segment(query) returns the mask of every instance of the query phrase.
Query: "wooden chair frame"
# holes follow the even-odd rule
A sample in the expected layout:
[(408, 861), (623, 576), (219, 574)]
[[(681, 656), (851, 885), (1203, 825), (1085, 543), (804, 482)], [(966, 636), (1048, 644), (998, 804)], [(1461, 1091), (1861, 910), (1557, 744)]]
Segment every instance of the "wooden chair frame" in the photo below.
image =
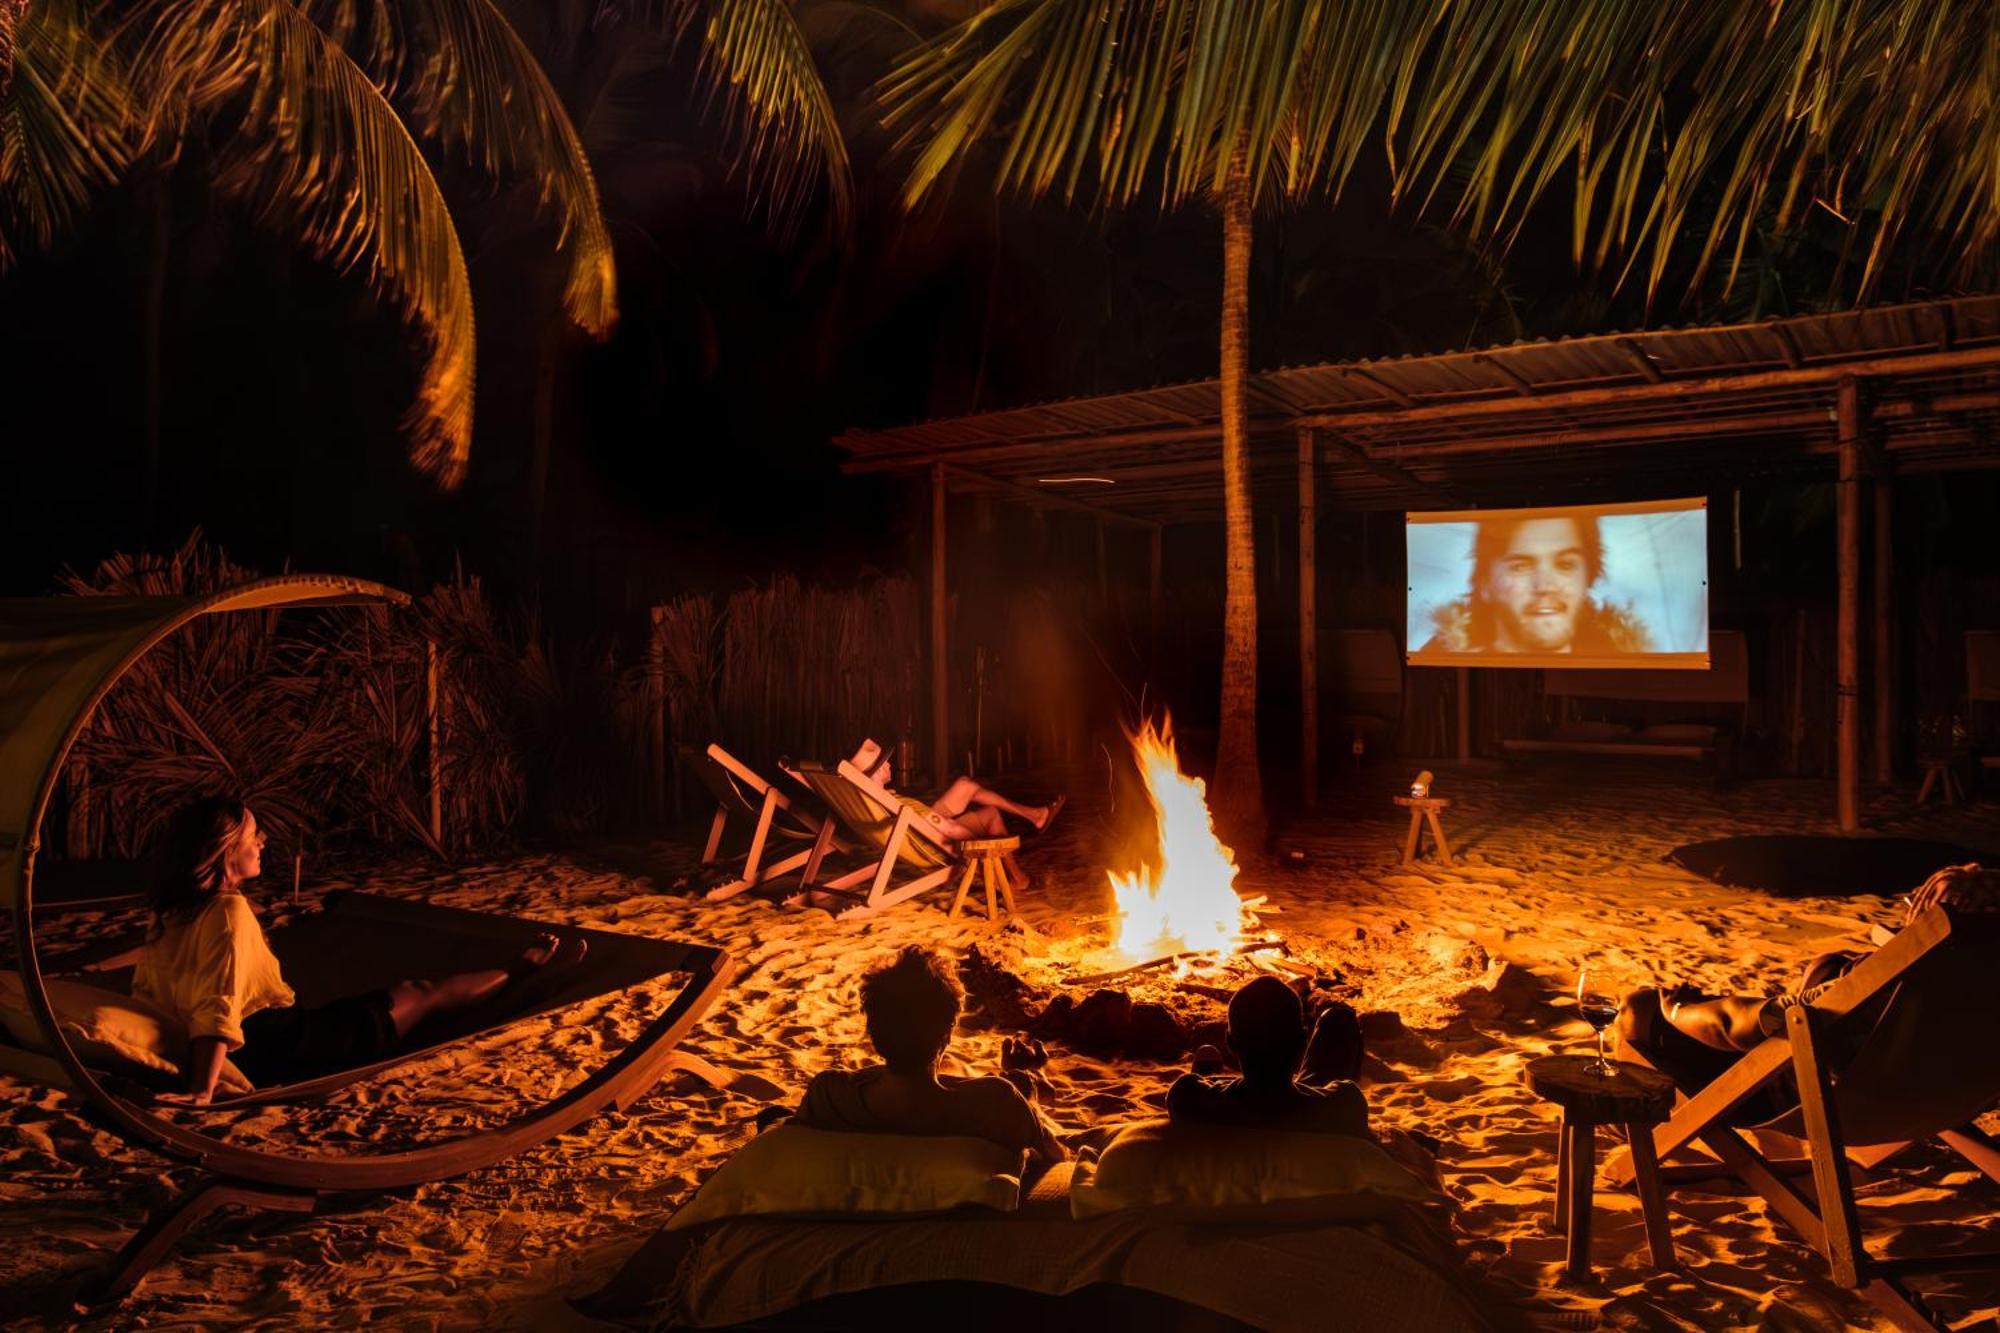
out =
[[(808, 861), (801, 882), (808, 900), (819, 894), (844, 895), (861, 900), (835, 916), (841, 920), (866, 918), (945, 884), (962, 859), (955, 843), (901, 800), (849, 761), (841, 761), (833, 770), (811, 765), (801, 766), (798, 776), (825, 798), (834, 819), (827, 821)], [(833, 840), (831, 826), (838, 821), (860, 845), (876, 847), (880, 853), (872, 863), (823, 883), (817, 877)], [(878, 812), (875, 821), (863, 822), (849, 813), (837, 783), (843, 783)], [(894, 876), (899, 863), (906, 861), (918, 872), (898, 882)]]
[[(2000, 1250), (1971, 1251), (1942, 1256), (1887, 1258), (1869, 1253), (1862, 1235), (1850, 1166), (1876, 1167), (1911, 1146), (1912, 1141), (1851, 1146), (1842, 1132), (1833, 1076), (1824, 1059), (1824, 1039), (1829, 1026), (1902, 981), (1918, 962), (1952, 936), (1951, 910), (1940, 906), (1925, 913), (1833, 985), (1812, 1006), (1796, 1005), (1786, 1010), (1786, 1031), (1749, 1051), (1725, 1073), (1687, 1099), (1653, 1135), (1655, 1154), (1663, 1159), (1698, 1140), (1716, 1154), (1725, 1169), (1743, 1179), (1826, 1260), (1835, 1282), (1866, 1297), (1898, 1327), (1918, 1333), (1937, 1333), (1945, 1327), (1903, 1279), (1920, 1274), (1964, 1270), (2000, 1270)], [(1730, 1113), (1789, 1067), (1799, 1090), (1806, 1156), (1800, 1163), (1773, 1161), (1726, 1119)], [(2000, 1145), (1969, 1124), (1938, 1127), (1932, 1134), (2000, 1184)], [(1630, 1185), (1636, 1172), (1628, 1155), (1606, 1167), (1606, 1178), (1614, 1185)], [(1813, 1177), (1812, 1198), (1794, 1188), (1787, 1176), (1802, 1174), (1801, 1166)], [(1992, 1059), (1990, 1050), (1967, 1056)]]
[[(739, 875), (706, 891), (704, 899), (711, 902), (727, 901), (751, 889), (766, 885), (806, 866), (831, 822), (803, 809), (776, 786), (714, 742), (696, 757), (697, 764), (713, 764), (713, 769), (700, 774), (718, 800), (700, 863), (705, 866), (716, 863), (732, 813), (750, 819), (752, 832)], [(773, 835), (811, 842), (810, 846), (766, 864), (765, 859)]]

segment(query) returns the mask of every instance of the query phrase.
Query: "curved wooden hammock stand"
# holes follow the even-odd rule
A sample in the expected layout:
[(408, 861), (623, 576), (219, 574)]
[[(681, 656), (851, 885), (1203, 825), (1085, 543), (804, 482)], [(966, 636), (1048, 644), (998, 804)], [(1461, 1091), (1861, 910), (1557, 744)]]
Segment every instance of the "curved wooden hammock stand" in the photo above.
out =
[(209, 1212), (230, 1203), (310, 1213), (332, 1196), (385, 1191), (475, 1171), (561, 1135), (610, 1106), (628, 1108), (671, 1070), (683, 1069), (719, 1085), (729, 1082), (723, 1071), (675, 1049), (729, 983), (737, 963), (721, 948), (562, 926), (355, 893), (333, 895), (324, 909), (272, 932), (272, 942), (303, 1005), (416, 976), (500, 964), (542, 931), (589, 939), (590, 953), (568, 981), (529, 1011), (486, 1016), (483, 1023), (441, 1032), (376, 1064), (215, 1102), (215, 1111), (316, 1097), (497, 1027), (673, 972), (689, 978), (643, 1033), (608, 1063), (547, 1101), (498, 1126), (402, 1152), (341, 1154), (278, 1151), (226, 1141), (159, 1115), (142, 1087), (84, 1064), (67, 1042), (51, 1004), (34, 937), (34, 876), (41, 824), (70, 749), (107, 693), (142, 657), (174, 631), (203, 615), (300, 607), (407, 606), (408, 596), (379, 584), (333, 576), (301, 575), (260, 580), (208, 597), (0, 599), (0, 884), (11, 897), (22, 984), (49, 1055), (0, 1044), (0, 1071), (75, 1091), (126, 1140), (202, 1170), (196, 1183), (145, 1221), (86, 1299), (114, 1300), (129, 1291), (187, 1229)]

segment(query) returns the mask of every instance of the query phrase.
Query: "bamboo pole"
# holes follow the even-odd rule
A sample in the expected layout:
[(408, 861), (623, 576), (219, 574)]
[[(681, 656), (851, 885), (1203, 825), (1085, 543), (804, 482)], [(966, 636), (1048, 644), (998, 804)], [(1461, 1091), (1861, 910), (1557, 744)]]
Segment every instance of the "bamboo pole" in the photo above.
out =
[(1849, 377), (1839, 382), (1837, 398), (1838, 470), (1837, 492), (1838, 508), (1837, 805), (1840, 830), (1852, 833), (1860, 828), (1859, 773), (1860, 769), (1859, 672), (1860, 491), (1862, 416), (1860, 381)]
[(442, 757), (440, 748), (441, 676), (440, 657), (436, 641), (427, 639), (425, 643), (426, 653), (426, 704), (428, 804), (429, 824), (432, 838), (441, 847), (443, 840), (442, 798)]
[(1892, 529), (1893, 491), (1891, 477), (1885, 467), (1876, 476), (1872, 486), (1874, 502), (1873, 656), (1875, 781), (1886, 786), (1894, 782), (1894, 691), (1895, 643), (1894, 588)]
[(931, 689), (931, 776), (934, 782), (942, 783), (948, 766), (949, 746), (948, 729), (946, 603), (946, 516), (947, 476), (944, 464), (934, 464), (931, 471), (930, 647)]
[(1319, 736), (1318, 713), (1316, 584), (1316, 493), (1314, 432), (1308, 427), (1297, 431), (1299, 657), (1301, 701), (1301, 793), (1304, 809), (1317, 807), (1319, 788)]
[(1455, 669), (1456, 679), (1456, 739), (1458, 760), (1462, 763), (1469, 761), (1472, 756), (1471, 731), (1471, 677), (1469, 668), (1461, 667)]

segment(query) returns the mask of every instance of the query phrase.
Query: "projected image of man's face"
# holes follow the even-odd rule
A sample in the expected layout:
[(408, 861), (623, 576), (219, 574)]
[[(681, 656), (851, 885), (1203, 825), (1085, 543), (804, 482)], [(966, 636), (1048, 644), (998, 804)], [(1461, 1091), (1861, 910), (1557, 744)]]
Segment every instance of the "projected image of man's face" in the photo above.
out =
[(1587, 602), (1590, 574), (1581, 532), (1573, 518), (1530, 519), (1516, 525), (1505, 548), (1491, 564), (1480, 591), (1493, 613), (1494, 650), (1504, 652), (1568, 652), (1572, 647), (1579, 616)]

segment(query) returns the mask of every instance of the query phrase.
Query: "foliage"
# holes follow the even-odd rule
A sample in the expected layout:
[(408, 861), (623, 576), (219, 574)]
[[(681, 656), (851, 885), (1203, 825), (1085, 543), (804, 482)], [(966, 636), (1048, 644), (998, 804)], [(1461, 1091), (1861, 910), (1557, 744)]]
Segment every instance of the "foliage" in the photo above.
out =
[(1921, 0), (1778, 0), (1771, 4), (1594, 0), (1418, 0), (1408, 5), (1319, 0), (1001, 0), (917, 50), (881, 85), (886, 115), (915, 153), (905, 197), (922, 199), (985, 140), (998, 146), (993, 172), (999, 188), (1124, 206), (1150, 193), (1167, 206), (1220, 191), (1233, 147), (1242, 139), (1260, 200), (1339, 194), (1369, 143), (1378, 141), (1398, 195), (1421, 209), (1440, 205), (1471, 234), (1508, 239), (1557, 180), (1570, 183), (1573, 254), (1600, 266), (1643, 267), (1649, 292), (1658, 286), (1677, 244), (1698, 243), (1693, 284), (1720, 258), (1732, 279), (1758, 230), (1786, 231), (1816, 212), (1839, 219), (1862, 254), (1858, 294), (1868, 294), (1894, 244), (1908, 231), (1948, 243), (1969, 272), (2000, 238), (2000, 24), (1968, 24), (1957, 8)]

